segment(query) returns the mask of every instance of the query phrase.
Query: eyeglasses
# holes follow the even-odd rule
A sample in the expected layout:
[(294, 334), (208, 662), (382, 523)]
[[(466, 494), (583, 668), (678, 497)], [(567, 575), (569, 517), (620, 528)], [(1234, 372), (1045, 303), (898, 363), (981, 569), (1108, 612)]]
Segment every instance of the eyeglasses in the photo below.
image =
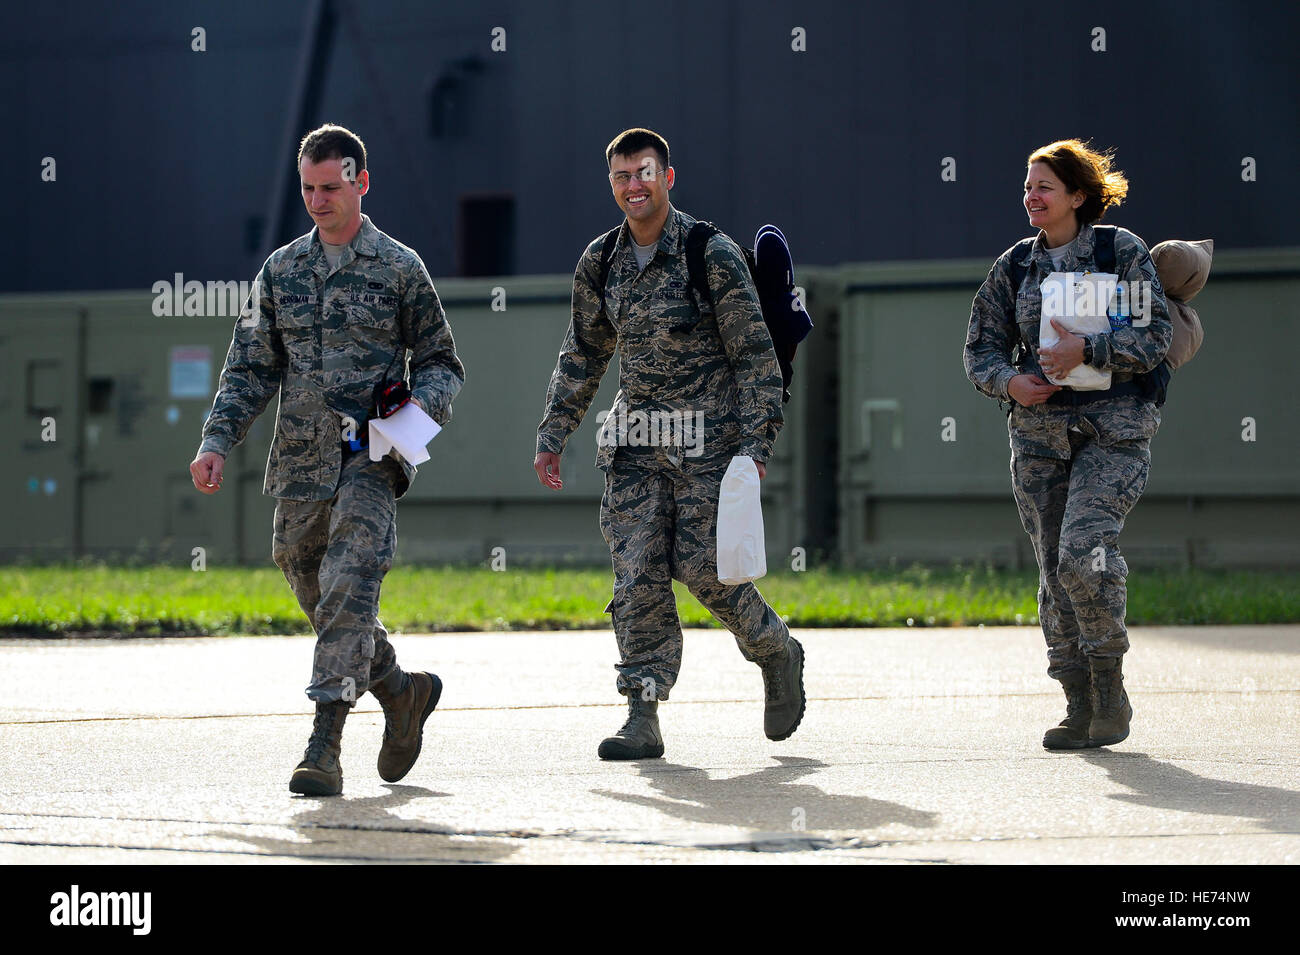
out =
[(649, 182), (663, 174), (663, 170), (652, 167), (647, 167), (635, 173), (625, 171), (611, 172), (608, 177), (614, 185), (620, 187), (626, 187), (632, 180), (634, 176), (642, 181)]

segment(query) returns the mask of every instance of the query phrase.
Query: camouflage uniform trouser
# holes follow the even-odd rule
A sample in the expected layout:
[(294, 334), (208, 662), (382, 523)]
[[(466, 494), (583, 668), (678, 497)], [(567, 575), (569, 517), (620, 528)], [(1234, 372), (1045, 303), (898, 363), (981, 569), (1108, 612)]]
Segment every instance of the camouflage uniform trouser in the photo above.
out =
[(1068, 431), (1072, 454), (1069, 460), (1014, 453), (1011, 462), (1013, 489), (1023, 526), (1031, 538), (1040, 570), (1039, 615), (1048, 648), (1048, 675), (1059, 680), (1070, 671), (1089, 670), (1088, 657), (1120, 657), (1129, 649), (1125, 620), (1127, 565), (1117, 545), (1127, 515), (1146, 487), (1150, 460), (1150, 439), (1118, 441), (1106, 446), (1099, 444), (1091, 425), (1084, 421), (1085, 433)]
[(377, 616), (381, 583), (392, 564), (396, 543), (396, 512), (395, 489), (400, 466), (390, 458), (371, 463), (366, 451), (346, 455), (334, 498), (310, 503), (278, 498), (275, 513), (272, 553), (317, 634), (311, 681), (305, 692), (314, 702), (355, 701), (374, 683), (379, 682), (397, 666), (396, 655)]
[(599, 524), (611, 551), (614, 576), (613, 597), (606, 610), (611, 613), (621, 660), (618, 666), (617, 690), (626, 695), (635, 692), (665, 701), (680, 671), (683, 639), (671, 581), (677, 579), (734, 635), (743, 657), (754, 663), (786, 647), (789, 634), (786, 624), (766, 602), (753, 584), (725, 585), (717, 581), (716, 522), (720, 482), (726, 468), (695, 475), (676, 469), (652, 470), (619, 464), (607, 471)]

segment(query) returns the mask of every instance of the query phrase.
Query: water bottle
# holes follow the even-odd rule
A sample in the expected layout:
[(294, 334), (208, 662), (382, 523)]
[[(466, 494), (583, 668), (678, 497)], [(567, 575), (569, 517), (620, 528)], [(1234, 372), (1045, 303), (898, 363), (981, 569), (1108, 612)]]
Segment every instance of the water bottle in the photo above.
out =
[(1116, 305), (1113, 312), (1108, 308), (1107, 315), (1113, 331), (1131, 326), (1132, 322), (1130, 296), (1127, 282), (1121, 281), (1116, 285), (1115, 300)]

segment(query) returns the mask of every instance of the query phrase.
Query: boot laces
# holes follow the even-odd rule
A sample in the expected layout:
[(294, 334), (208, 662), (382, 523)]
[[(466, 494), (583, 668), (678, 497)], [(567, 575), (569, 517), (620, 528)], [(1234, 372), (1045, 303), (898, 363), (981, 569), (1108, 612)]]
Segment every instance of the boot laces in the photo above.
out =
[(767, 701), (779, 700), (783, 695), (783, 679), (784, 667), (781, 662), (773, 660), (765, 663), (762, 669), (765, 687), (765, 696)]
[(384, 738), (394, 738), (401, 734), (398, 724), (399, 715), (395, 706), (391, 707), (383, 707), (385, 722)]
[(328, 749), (328, 742), (324, 736), (313, 734), (310, 738), (306, 749), (305, 758), (306, 762), (321, 763)]
[(1089, 687), (1085, 684), (1074, 687), (1067, 687), (1066, 691), (1067, 699), (1067, 719), (1075, 718), (1090, 715), (1092, 704)]
[(384, 734), (385, 738), (394, 738), (401, 735), (401, 728), (400, 724), (402, 713), (401, 701), (408, 692), (414, 695), (414, 678), (403, 693), (393, 695), (385, 694), (379, 699), (385, 720), (385, 727)]
[(632, 701), (629, 705), (629, 715), (617, 735), (623, 737), (633, 737), (637, 735), (637, 731), (642, 722), (646, 719), (646, 715), (642, 707), (638, 705), (636, 701)]
[(1095, 681), (1097, 690), (1098, 710), (1104, 713), (1109, 713), (1112, 709), (1117, 708), (1120, 699), (1121, 681), (1113, 671), (1109, 671), (1101, 678)]
[(310, 762), (320, 763), (330, 748), (331, 738), (336, 726), (337, 714), (331, 710), (323, 710), (318, 712), (313, 726), (313, 730), (308, 742), (305, 754), (305, 759)]

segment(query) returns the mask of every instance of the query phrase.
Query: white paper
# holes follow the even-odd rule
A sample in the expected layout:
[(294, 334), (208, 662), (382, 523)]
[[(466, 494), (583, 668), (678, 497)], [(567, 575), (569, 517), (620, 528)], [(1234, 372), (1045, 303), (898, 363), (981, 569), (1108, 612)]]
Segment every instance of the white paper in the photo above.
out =
[(413, 465), (421, 464), (431, 458), (425, 446), (442, 430), (440, 426), (412, 400), (387, 419), (371, 418), (369, 422), (369, 456), (372, 461), (380, 461), (391, 448)]
[(760, 480), (755, 462), (750, 457), (736, 456), (731, 461), (721, 483), (717, 523), (717, 561), (719, 582), (731, 585), (748, 582), (763, 577), (767, 572), (760, 494)]
[[(1107, 309), (1114, 310), (1118, 277), (1108, 273), (1052, 272), (1041, 284), (1042, 301), (1039, 342), (1042, 349), (1058, 344), (1059, 336), (1050, 321), (1054, 318), (1075, 334), (1085, 336), (1112, 331)], [(1076, 390), (1104, 390), (1111, 386), (1111, 372), (1099, 370), (1080, 363), (1063, 380), (1046, 376), (1050, 383), (1069, 386)]]

